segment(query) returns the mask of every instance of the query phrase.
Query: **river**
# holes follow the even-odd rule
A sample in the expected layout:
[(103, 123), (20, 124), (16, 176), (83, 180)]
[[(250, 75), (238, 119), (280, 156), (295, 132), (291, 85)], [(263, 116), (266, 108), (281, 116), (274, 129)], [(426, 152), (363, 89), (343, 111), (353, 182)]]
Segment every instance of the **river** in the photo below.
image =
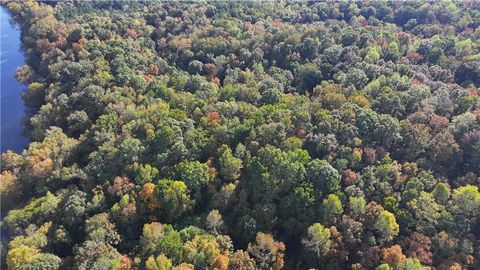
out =
[(1, 23), (0, 28), (0, 67), (1, 79), (0, 83), (1, 87), (0, 100), (1, 121), (0, 148), (2, 153), (9, 149), (20, 153), (28, 144), (28, 139), (22, 134), (23, 124), (23, 120), (25, 115), (26, 109), (23, 101), (21, 95), (25, 88), (25, 86), (21, 84), (16, 80), (15, 75), (16, 69), (24, 64), (24, 57), (21, 50), (20, 33), (18, 26), (11, 23), (11, 17), (7, 9), (3, 5), (0, 8), (0, 19)]

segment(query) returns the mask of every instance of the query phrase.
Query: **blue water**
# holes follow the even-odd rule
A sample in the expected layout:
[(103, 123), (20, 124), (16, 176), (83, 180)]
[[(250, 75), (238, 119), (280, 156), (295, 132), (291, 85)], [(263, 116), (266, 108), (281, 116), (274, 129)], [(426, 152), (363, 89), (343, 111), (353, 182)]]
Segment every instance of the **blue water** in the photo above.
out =
[(15, 73), (17, 68), (24, 64), (24, 57), (21, 51), (20, 32), (19, 27), (11, 23), (11, 17), (7, 9), (3, 5), (0, 9), (0, 70), (1, 76), (0, 87), (1, 85), (0, 97), (1, 109), (0, 107), (1, 118), (0, 149), (2, 153), (9, 149), (20, 153), (28, 144), (28, 139), (21, 134), (23, 127), (23, 119), (25, 115), (25, 107), (21, 95), (26, 86), (21, 85), (15, 78)]

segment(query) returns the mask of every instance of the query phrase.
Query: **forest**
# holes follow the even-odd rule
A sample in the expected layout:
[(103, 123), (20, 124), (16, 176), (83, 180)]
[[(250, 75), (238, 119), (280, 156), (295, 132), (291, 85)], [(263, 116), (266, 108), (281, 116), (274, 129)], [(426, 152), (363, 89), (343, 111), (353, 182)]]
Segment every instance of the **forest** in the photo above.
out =
[(27, 89), (22, 98), (30, 110), (24, 125), (31, 143), (22, 153), (7, 151), (1, 155), (1, 268), (13, 270), (68, 269), (93, 270), (259, 270), (302, 269), (449, 270), (480, 269), (480, 1), (304, 1), (63, 1), (59, 2), (26, 0), (4, 3), (21, 29), (21, 40), (26, 62), (17, 69), (16, 77)]

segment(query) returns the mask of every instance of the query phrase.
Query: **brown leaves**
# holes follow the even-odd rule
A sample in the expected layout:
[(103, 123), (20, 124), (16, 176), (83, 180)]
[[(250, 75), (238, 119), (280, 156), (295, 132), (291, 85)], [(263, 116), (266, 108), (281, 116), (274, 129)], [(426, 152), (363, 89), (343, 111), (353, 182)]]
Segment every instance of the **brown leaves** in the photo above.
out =
[(156, 186), (152, 183), (146, 183), (143, 187), (139, 194), (142, 200), (147, 206), (150, 211), (153, 212), (160, 207), (156, 194)]
[(45, 176), (53, 170), (53, 161), (50, 157), (51, 153), (51, 150), (47, 148), (42, 148), (36, 150), (33, 155), (27, 157), (27, 166), (31, 173), (35, 176), (41, 177)]
[(124, 255), (120, 257), (119, 262), (116, 267), (115, 270), (129, 270), (133, 269), (133, 262), (131, 258), (126, 255)]
[(159, 241), (163, 236), (164, 235), (163, 226), (161, 223), (157, 222), (154, 222), (150, 223), (144, 224), (143, 229), (143, 237), (147, 238), (151, 241)]
[(228, 269), (229, 261), (228, 257), (222, 254), (221, 254), (217, 256), (212, 263), (212, 265), (211, 265), (213, 269), (222, 270), (226, 270)]
[(356, 182), (357, 178), (357, 174), (353, 171), (349, 169), (346, 169), (342, 174), (342, 179), (345, 185), (345, 186), (349, 186), (354, 184)]
[(220, 119), (220, 116), (218, 112), (211, 112), (207, 114), (207, 120), (209, 123), (216, 122)]
[(248, 251), (255, 259), (259, 264), (268, 265), (275, 270), (279, 270), (283, 268), (284, 264), (284, 253), (286, 249), (284, 243), (275, 241), (272, 235), (266, 233), (258, 232), (256, 238), (255, 244), (248, 244)]
[(250, 257), (248, 253), (242, 250), (239, 250), (229, 255), (229, 262), (228, 266), (230, 270), (248, 270), (255, 269), (256, 264), (254, 260)]
[(128, 177), (124, 176), (117, 176), (114, 180), (114, 184), (108, 187), (108, 191), (111, 195), (122, 196), (127, 193), (131, 191), (134, 187), (134, 184), (130, 181)]
[(432, 241), (428, 236), (415, 232), (411, 236), (406, 239), (404, 245), (407, 249), (405, 254), (409, 257), (413, 257), (419, 259), (422, 264), (429, 265), (432, 263), (432, 259), (433, 255), (431, 251), (431, 247)]
[(401, 248), (400, 245), (394, 245), (390, 247), (383, 249), (382, 253), (382, 257), (385, 262), (396, 269), (401, 265), (403, 264), (406, 259), (406, 257), (403, 253)]
[(126, 38), (130, 37), (134, 39), (136, 39), (138, 37), (138, 33), (135, 30), (131, 29), (127, 29), (123, 35), (124, 38)]

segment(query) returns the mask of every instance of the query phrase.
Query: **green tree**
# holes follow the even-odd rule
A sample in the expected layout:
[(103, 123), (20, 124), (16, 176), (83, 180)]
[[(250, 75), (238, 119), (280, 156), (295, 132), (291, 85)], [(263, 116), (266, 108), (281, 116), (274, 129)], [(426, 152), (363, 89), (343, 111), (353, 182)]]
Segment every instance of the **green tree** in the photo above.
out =
[(374, 64), (375, 63), (380, 59), (380, 55), (378, 51), (375, 47), (371, 47), (368, 51), (364, 59), (366, 62)]
[(62, 264), (62, 259), (59, 257), (53, 254), (45, 253), (43, 253), (33, 257), (35, 258), (29, 262), (30, 263), (24, 264), (17, 269), (22, 270), (55, 270), (60, 269), (60, 268)]
[(380, 265), (375, 268), (377, 270), (390, 270), (392, 269), (388, 264), (384, 263)]
[(163, 225), (157, 222), (151, 222), (153, 223), (148, 223), (143, 226), (143, 230), (140, 239), (139, 244), (142, 250), (142, 254), (145, 254), (145, 256), (155, 256), (155, 254), (163, 253), (170, 259), (175, 263), (180, 263), (183, 258), (183, 244), (181, 240), (180, 233), (175, 230), (171, 225), (167, 224)]
[(154, 167), (149, 164), (141, 165), (137, 163), (135, 164), (134, 164), (133, 168), (137, 174), (137, 178), (136, 176), (135, 179), (136, 183), (142, 185), (146, 183), (153, 182), (158, 175), (159, 173), (158, 169)]
[(405, 261), (403, 266), (402, 269), (407, 270), (425, 270), (429, 268), (424, 266), (423, 266), (418, 259), (414, 258), (407, 258)]
[(172, 221), (176, 219), (193, 208), (194, 202), (190, 198), (190, 193), (185, 183), (181, 181), (177, 181), (169, 179), (163, 179), (158, 182), (157, 187), (158, 199), (161, 209), (165, 212), (167, 219)]
[(198, 161), (184, 161), (179, 163), (175, 167), (175, 174), (176, 178), (184, 182), (188, 188), (192, 193), (192, 197), (199, 202), (202, 196), (202, 191), (210, 182), (210, 178), (207, 165)]
[(67, 200), (63, 206), (63, 216), (62, 218), (67, 226), (76, 226), (80, 222), (81, 222), (84, 217), (86, 209), (86, 205), (87, 201), (86, 202), (87, 193), (76, 190), (73, 194), (69, 196)]
[(478, 215), (480, 208), (480, 194), (477, 187), (472, 185), (468, 185), (457, 188), (453, 191), (452, 198), (452, 203), (451, 207), (453, 212), (466, 215), (466, 216), (471, 217)]
[(447, 201), (450, 197), (450, 189), (448, 185), (444, 183), (439, 183), (437, 185), (433, 191), (433, 195), (436, 201), (440, 204), (445, 205)]
[(224, 145), (220, 148), (219, 152), (221, 153), (219, 158), (220, 172), (221, 176), (227, 181), (233, 181), (237, 179), (240, 175), (240, 170), (242, 167), (242, 160), (233, 156), (231, 149), (228, 146)]
[(321, 209), (322, 215), (324, 220), (330, 223), (334, 223), (337, 218), (342, 214), (343, 214), (343, 208), (342, 203), (337, 195), (333, 194), (330, 194), (323, 200)]
[(194, 60), (190, 62), (188, 66), (188, 70), (190, 74), (198, 74), (202, 71), (203, 67), (203, 63), (197, 60)]
[(104, 242), (108, 243), (112, 245), (118, 244), (120, 241), (120, 236), (116, 230), (116, 225), (110, 222), (107, 213), (101, 213), (89, 218), (85, 222), (85, 232), (88, 239), (98, 242)]
[(319, 68), (314, 64), (309, 63), (311, 64), (306, 64), (299, 67), (298, 68), (296, 72), (296, 78), (297, 84), (301, 91), (304, 92), (311, 92), (315, 86), (319, 84), (322, 79), (322, 74)]
[(397, 43), (395, 42), (391, 42), (388, 46), (387, 50), (385, 51), (384, 56), (386, 60), (395, 61), (399, 59), (400, 55), (399, 47)]
[(324, 160), (315, 159), (307, 164), (306, 169), (306, 176), (308, 180), (312, 182), (317, 193), (321, 194), (324, 193), (333, 193), (339, 190), (341, 177), (337, 170), (326, 161)]
[(185, 254), (188, 262), (194, 264), (196, 268), (202, 269), (206, 269), (212, 264), (214, 260), (220, 253), (220, 248), (218, 244), (215, 240), (213, 236), (209, 235), (196, 235), (193, 239), (185, 243), (184, 247), (185, 249)]
[(374, 227), (380, 236), (382, 240), (389, 241), (393, 240), (394, 237), (398, 235), (399, 231), (399, 226), (396, 221), (395, 215), (385, 210), (378, 215), (378, 216), (375, 222)]
[(285, 194), (289, 192), (305, 178), (305, 165), (310, 159), (308, 153), (302, 149), (297, 149), (293, 151), (284, 152), (279, 149), (272, 146), (267, 146), (259, 150), (258, 156), (252, 158), (247, 169), (252, 176), (250, 183), (254, 201), (259, 202), (269, 202), (277, 198), (278, 194)]
[(172, 262), (163, 254), (161, 254), (155, 258), (152, 256), (150, 256), (147, 260), (145, 264), (146, 269), (149, 270), (171, 270), (172, 268)]
[(22, 245), (15, 248), (10, 249), (7, 254), (7, 265), (9, 269), (11, 269), (15, 270), (19, 269), (24, 265), (32, 262), (39, 252), (38, 249)]
[(320, 259), (328, 253), (332, 244), (332, 242), (330, 238), (331, 236), (330, 230), (319, 223), (315, 223), (308, 228), (307, 235), (302, 241), (303, 245), (305, 246), (307, 250), (314, 253), (316, 257)]
[(133, 138), (129, 138), (125, 140), (120, 144), (117, 154), (120, 162), (121, 161), (125, 166), (131, 165), (134, 161), (135, 162), (139, 161), (140, 157), (145, 149), (145, 148), (140, 140)]
[(21, 209), (14, 209), (8, 212), (7, 216), (4, 219), (4, 223), (6, 227), (9, 231), (13, 233), (17, 228), (22, 227), (26, 227), (30, 224), (37, 220), (43, 220), (48, 218), (59, 210), (58, 207), (62, 197), (58, 196), (58, 197), (49, 192), (45, 196), (32, 200), (28, 203)]
[(362, 216), (366, 213), (366, 201), (364, 197), (357, 197), (351, 196), (353, 197), (349, 197), (349, 206), (351, 213), (352, 216), (356, 218), (358, 218)]
[(420, 196), (407, 203), (411, 210), (413, 214), (416, 221), (416, 230), (421, 233), (431, 236), (436, 232), (436, 228), (437, 226), (441, 208), (435, 201), (434, 197), (429, 193), (421, 191)]

